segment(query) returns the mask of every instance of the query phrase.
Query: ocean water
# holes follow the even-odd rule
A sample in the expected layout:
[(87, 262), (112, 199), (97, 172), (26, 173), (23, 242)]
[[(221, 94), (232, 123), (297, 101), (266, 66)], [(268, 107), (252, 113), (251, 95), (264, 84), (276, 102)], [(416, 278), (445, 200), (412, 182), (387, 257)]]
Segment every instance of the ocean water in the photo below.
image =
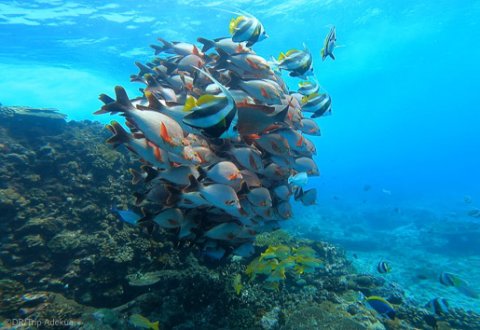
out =
[[(270, 38), (255, 45), (255, 51), (266, 58), (305, 44), (313, 52), (315, 73), (322, 87), (331, 95), (333, 115), (319, 120), (322, 136), (313, 139), (319, 152), (315, 159), (322, 175), (310, 179), (309, 186), (318, 188), (318, 204), (310, 209), (294, 204), (295, 218), (286, 225), (295, 233), (334, 242), (344, 247), (359, 271), (376, 274), (375, 265), (381, 260), (388, 260), (394, 269), (384, 277), (402, 285), (413, 298), (426, 302), (437, 296), (447, 297), (452, 305), (480, 312), (478, 301), (439, 284), (438, 275), (443, 271), (456, 273), (480, 291), (480, 219), (468, 214), (480, 207), (480, 139), (479, 128), (480, 48), (478, 44), (480, 1), (379, 1), (297, 1), (191, 1), (86, 1), (34, 0), (34, 1), (0, 1), (0, 102), (4, 105), (22, 105), (58, 108), (72, 120), (86, 119), (107, 122), (110, 117), (92, 115), (102, 104), (97, 98), (100, 93), (112, 94), (114, 85), (124, 85), (130, 96), (139, 95), (138, 84), (128, 82), (129, 75), (137, 72), (134, 61), (145, 62), (152, 58), (152, 50), (148, 45), (157, 43), (156, 38), (194, 42), (197, 37), (214, 38), (228, 35), (228, 23), (232, 15), (221, 9), (241, 8), (253, 14), (262, 21)], [(337, 28), (336, 60), (321, 61), (320, 54), (324, 38), (333, 24)], [(291, 87), (295, 89), (296, 79), (286, 79)]]

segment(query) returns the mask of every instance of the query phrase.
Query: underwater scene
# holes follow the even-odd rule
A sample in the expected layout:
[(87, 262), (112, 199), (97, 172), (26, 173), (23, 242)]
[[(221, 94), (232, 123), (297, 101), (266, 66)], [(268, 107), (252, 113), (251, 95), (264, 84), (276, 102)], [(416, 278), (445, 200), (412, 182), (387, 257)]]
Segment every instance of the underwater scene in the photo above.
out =
[(261, 329), (480, 329), (480, 135), (479, 131), (480, 45), (480, 1), (310, 0), (165, 1), (1, 0), (0, 5), (0, 283), (0, 329)]

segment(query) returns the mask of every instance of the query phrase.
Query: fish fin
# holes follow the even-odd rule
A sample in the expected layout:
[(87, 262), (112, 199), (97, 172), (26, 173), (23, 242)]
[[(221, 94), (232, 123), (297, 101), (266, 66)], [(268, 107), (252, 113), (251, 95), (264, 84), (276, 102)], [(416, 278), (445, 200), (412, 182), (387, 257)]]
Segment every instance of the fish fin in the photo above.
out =
[(204, 104), (209, 103), (218, 99), (220, 97), (213, 95), (209, 94), (205, 94), (201, 96), (200, 96), (198, 100), (197, 99), (197, 103), (199, 106)]
[(106, 142), (113, 145), (115, 147), (117, 147), (122, 144), (127, 143), (130, 139), (130, 137), (127, 131), (116, 121), (112, 121), (109, 125), (106, 126), (107, 129), (111, 131), (114, 135), (107, 139)]
[(218, 67), (223, 68), (227, 63), (228, 58), (229, 60), (230, 55), (226, 52), (221, 49), (217, 49), (217, 52), (219, 56), (216, 62), (216, 67)]
[(132, 168), (130, 168), (129, 171), (132, 176), (132, 180), (131, 181), (132, 185), (135, 185), (138, 184), (141, 180), (142, 182), (143, 178), (140, 172), (137, 171)]
[(145, 199), (145, 194), (140, 193), (138, 192), (134, 192), (133, 195), (135, 198), (135, 205), (137, 205), (137, 206), (141, 204)]
[(197, 41), (203, 44), (202, 52), (205, 52), (214, 47), (215, 47), (215, 42), (211, 40), (209, 40), (205, 38), (200, 37), (196, 39), (198, 40)]
[(197, 45), (196, 47), (194, 44), (192, 53), (197, 56), (202, 56), (202, 55), (197, 47)]
[(177, 203), (180, 199), (180, 190), (170, 185), (166, 185), (165, 187), (168, 193), (168, 195), (166, 199), (165, 200), (165, 206), (167, 207), (171, 207)]
[(154, 179), (158, 174), (158, 171), (153, 168), (153, 167), (146, 165), (142, 165), (141, 168), (146, 174), (146, 176), (144, 180), (145, 183), (147, 183)]
[(281, 52), (278, 57), (277, 61), (279, 62), (283, 60), (286, 56), (285, 53)]
[(160, 134), (163, 140), (167, 143), (171, 145), (173, 144), (173, 141), (171, 137), (168, 133), (168, 131), (166, 126), (162, 121), (160, 129)]
[(190, 111), (195, 107), (197, 106), (197, 100), (191, 95), (187, 95), (186, 101), (185, 102), (184, 109), (183, 109), (185, 112)]
[(199, 176), (197, 180), (199, 181), (207, 177), (207, 173), (203, 167), (199, 166), (196, 167), (196, 168), (199, 173)]
[(247, 184), (246, 181), (242, 181), (242, 183), (241, 183), (239, 191), (237, 192), (237, 196), (244, 195), (248, 194), (250, 191), (250, 189), (249, 189)]
[(164, 51), (166, 49), (162, 46), (154, 45), (153, 44), (149, 46), (155, 50), (154, 55), (157, 55)]
[(101, 94), (99, 97), (100, 100), (105, 104), (114, 103), (115, 101), (114, 99), (109, 96), (105, 94)]
[(334, 60), (335, 60), (335, 57), (333, 53), (329, 53), (328, 55)]
[(199, 191), (200, 185), (200, 184), (196, 178), (191, 174), (188, 177), (189, 181), (189, 185), (182, 190), (187, 193), (190, 192)]
[(96, 114), (112, 113), (112, 114), (120, 112), (123, 113), (129, 109), (134, 108), (133, 107), (124, 88), (120, 86), (115, 86), (116, 101), (112, 102), (113, 99), (102, 93), (98, 98), (104, 102), (109, 102), (102, 106), (100, 110), (93, 113)]
[(149, 91), (145, 91), (145, 93), (144, 94), (147, 99), (149, 103), (147, 108), (152, 109), (158, 110), (162, 110), (166, 107), (153, 95), (153, 93)]

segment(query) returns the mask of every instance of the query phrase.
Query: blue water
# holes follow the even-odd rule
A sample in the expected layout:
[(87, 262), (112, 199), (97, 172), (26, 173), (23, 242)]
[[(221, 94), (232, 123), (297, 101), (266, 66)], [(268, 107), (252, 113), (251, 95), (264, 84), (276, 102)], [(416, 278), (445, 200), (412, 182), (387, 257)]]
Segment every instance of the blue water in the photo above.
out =
[[(278, 56), (279, 52), (302, 47), (303, 42), (313, 51), (315, 72), (321, 84), (333, 97), (333, 116), (321, 118), (322, 137), (315, 139), (321, 176), (310, 183), (319, 187), (319, 208), (326, 216), (309, 219), (321, 229), (327, 220), (337, 219), (336, 224), (357, 222), (371, 232), (372, 242), (399, 230), (399, 226), (422, 222), (425, 213), (433, 230), (442, 223), (471, 222), (479, 226), (480, 220), (468, 216), (468, 211), (480, 206), (480, 139), (479, 128), (480, 48), (478, 44), (480, 1), (297, 1), (243, 1), (228, 4), (251, 12), (262, 21), (270, 37), (253, 48), (264, 57)], [(94, 117), (91, 113), (99, 108), (98, 93), (112, 93), (114, 85), (124, 85), (132, 98), (141, 86), (129, 83), (128, 76), (137, 71), (133, 61), (148, 61), (153, 54), (149, 46), (160, 36), (166, 39), (194, 42), (198, 36), (209, 38), (227, 36), (231, 15), (220, 10), (222, 1), (120, 1), (109, 3), (102, 1), (38, 1), (1, 1), (0, 6), (0, 102), (6, 105), (23, 105), (58, 108), (72, 119), (109, 120), (108, 116)], [(368, 272), (368, 264), (385, 255), (404, 270), (414, 254), (420, 255), (420, 264), (431, 256), (428, 242), (392, 251), (385, 247), (363, 252), (358, 266)], [(473, 283), (480, 284), (479, 273), (471, 270), (476, 267), (461, 255), (452, 255), (446, 250), (434, 252), (440, 266), (432, 272), (446, 268), (461, 273)], [(323, 40), (332, 24), (337, 28), (336, 60), (321, 61), (319, 54)], [(419, 283), (408, 279), (409, 272), (397, 270), (395, 279), (416, 290)], [(449, 294), (432, 280), (423, 285), (428, 295)], [(463, 249), (474, 261), (480, 258), (474, 246)], [(457, 303), (474, 308), (476, 302), (460, 297)], [(397, 233), (408, 245), (412, 230)], [(338, 233), (325, 231), (326, 238), (338, 238)], [(412, 210), (427, 212), (410, 217)], [(298, 213), (309, 212), (297, 207)], [(296, 81), (288, 80), (294, 89)]]

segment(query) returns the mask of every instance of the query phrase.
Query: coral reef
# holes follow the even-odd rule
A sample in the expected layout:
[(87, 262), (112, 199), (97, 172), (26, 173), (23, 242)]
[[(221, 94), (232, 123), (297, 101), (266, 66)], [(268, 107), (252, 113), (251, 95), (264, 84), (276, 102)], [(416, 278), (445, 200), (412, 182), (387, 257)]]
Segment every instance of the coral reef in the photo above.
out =
[[(34, 123), (41, 129), (13, 130), (5, 117), (0, 123), (0, 162), (0, 223), (2, 248), (0, 252), (0, 327), (15, 326), (7, 320), (29, 319), (38, 322), (22, 327), (34, 329), (132, 329), (129, 319), (131, 315), (140, 314), (152, 322), (159, 321), (161, 329), (339, 329), (388, 329), (431, 328), (431, 313), (406, 297), (402, 288), (380, 277), (356, 273), (343, 250), (329, 243), (295, 237), (282, 230), (258, 235), (254, 244), (255, 254), (249, 258), (229, 257), (218, 261), (209, 259), (204, 250), (177, 239), (175, 234), (161, 230), (151, 235), (116, 218), (111, 211), (112, 204), (120, 206), (131, 204), (130, 178), (123, 175), (134, 162), (128, 154), (105, 147), (102, 125), (91, 122), (63, 122), (50, 131), (49, 125), (38, 119)], [(287, 246), (292, 250), (307, 247), (315, 251), (315, 258), (322, 260), (322, 265), (311, 272), (305, 272), (300, 276), (287, 275), (280, 290), (269, 290), (261, 280), (249, 281), (245, 273), (249, 264), (269, 248)], [(453, 307), (449, 313), (435, 318), (439, 328), (480, 329), (480, 315)], [(397, 311), (397, 319), (389, 320), (368, 308), (359, 298), (359, 291), (366, 295), (380, 295), (389, 301)]]

